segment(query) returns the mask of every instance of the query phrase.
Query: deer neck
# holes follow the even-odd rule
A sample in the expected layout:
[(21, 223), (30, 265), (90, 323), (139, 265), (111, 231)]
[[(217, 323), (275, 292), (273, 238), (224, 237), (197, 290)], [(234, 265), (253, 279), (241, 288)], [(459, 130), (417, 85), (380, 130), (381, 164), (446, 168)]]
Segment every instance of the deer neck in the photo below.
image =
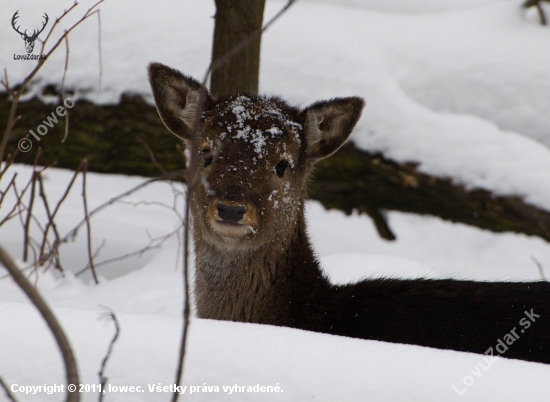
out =
[(327, 282), (321, 272), (306, 234), (305, 218), (302, 210), (292, 231), (283, 239), (279, 238), (279, 233), (274, 233), (274, 241), (268, 245), (254, 249), (247, 250), (222, 248), (204, 241), (198, 232), (194, 233), (196, 261), (195, 289), (198, 317), (205, 318), (296, 326), (295, 319), (301, 316), (300, 307), (309, 304), (312, 294), (320, 287), (326, 287)]

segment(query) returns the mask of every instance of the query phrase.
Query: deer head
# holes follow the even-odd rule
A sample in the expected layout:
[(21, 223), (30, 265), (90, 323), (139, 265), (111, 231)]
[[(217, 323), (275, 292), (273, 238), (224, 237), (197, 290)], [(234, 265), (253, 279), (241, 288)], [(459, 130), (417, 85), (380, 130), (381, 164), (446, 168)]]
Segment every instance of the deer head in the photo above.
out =
[(207, 93), (199, 127), (194, 128), (201, 88), (200, 84), (192, 78), (161, 64), (153, 63), (149, 67), (149, 76), (157, 109), (163, 122), (172, 133), (184, 140), (188, 150), (196, 155), (196, 172), (190, 184), (192, 189), (191, 208), (193, 219), (195, 240), (205, 241), (220, 248), (237, 249), (254, 249), (266, 244), (288, 241), (295, 229), (297, 217), (303, 213), (306, 182), (316, 161), (333, 154), (347, 139), (361, 114), (365, 102), (359, 97), (339, 98), (315, 103), (302, 110), (291, 106), (279, 98), (243, 95), (215, 99)]
[(34, 46), (35, 41), (38, 37), (39, 34), (43, 31), (47, 24), (49, 19), (48, 15), (45, 12), (44, 17), (44, 21), (43, 25), (40, 30), (33, 30), (33, 35), (27, 35), (27, 29), (25, 32), (21, 32), (18, 27), (15, 26), (16, 20), (19, 16), (17, 10), (12, 19), (12, 26), (16, 32), (20, 34), (25, 43), (26, 50), (28, 54), (32, 53)]

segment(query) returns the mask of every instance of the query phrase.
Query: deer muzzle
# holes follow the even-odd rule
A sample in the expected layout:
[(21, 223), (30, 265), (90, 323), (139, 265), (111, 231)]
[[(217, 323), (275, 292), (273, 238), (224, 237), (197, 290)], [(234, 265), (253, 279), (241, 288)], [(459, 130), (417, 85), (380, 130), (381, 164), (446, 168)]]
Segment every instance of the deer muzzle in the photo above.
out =
[(243, 220), (244, 215), (246, 211), (246, 206), (238, 204), (236, 205), (229, 205), (221, 201), (217, 203), (217, 215), (219, 219), (223, 222), (232, 223), (236, 224)]

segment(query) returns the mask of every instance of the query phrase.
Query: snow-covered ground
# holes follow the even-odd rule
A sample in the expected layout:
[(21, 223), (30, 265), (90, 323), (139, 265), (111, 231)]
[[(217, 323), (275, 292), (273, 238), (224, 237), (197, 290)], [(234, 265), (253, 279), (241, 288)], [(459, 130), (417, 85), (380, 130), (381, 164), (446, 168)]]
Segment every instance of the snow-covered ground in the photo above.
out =
[[(282, 328), (194, 319), (191, 326), (185, 380), (186, 386), (220, 386), (220, 393), (202, 393), (187, 395), (189, 400), (210, 401), (299, 401), (312, 399), (323, 401), (417, 401), (487, 400), (514, 401), (526, 397), (533, 401), (546, 401), (550, 396), (550, 366), (503, 359), (486, 369), (487, 364), (480, 355), (351, 339)], [(64, 279), (51, 270), (38, 276), (38, 286), (55, 310), (75, 349), (84, 384), (96, 384), (98, 368), (113, 331), (113, 325), (101, 319), (107, 307), (115, 311), (121, 325), (121, 334), (107, 371), (110, 383), (117, 386), (141, 386), (146, 392), (109, 394), (106, 401), (150, 401), (167, 400), (169, 396), (149, 392), (148, 385), (172, 384), (181, 326), (182, 284), (177, 237), (173, 237), (160, 248), (149, 251), (140, 258), (132, 258), (98, 268), (101, 284), (97, 286), (74, 277), (69, 271)], [(346, 282), (372, 276), (473, 278), (491, 280), (536, 280), (541, 278), (531, 256), (550, 268), (550, 250), (542, 240), (514, 234), (493, 234), (461, 225), (399, 213), (389, 213), (389, 220), (399, 237), (397, 242), (389, 243), (379, 238), (371, 222), (364, 216), (347, 217), (339, 211), (325, 211), (318, 202), (309, 202), (307, 209), (310, 233), (325, 270), (335, 282)], [(63, 380), (61, 362), (52, 339), (38, 314), (10, 279), (2, 278), (0, 284), (0, 373), (9, 384), (26, 385), (61, 384)], [(149, 238), (168, 234), (178, 227), (180, 220), (172, 210), (157, 203), (171, 206), (179, 188), (157, 182), (97, 214), (92, 220), (93, 250), (104, 243), (96, 262), (139, 249), (149, 243)], [(87, 180), (90, 210), (140, 182), (143, 178), (89, 173)], [(80, 177), (60, 211), (58, 231), (63, 235), (83, 218)], [(61, 247), (62, 264), (67, 270), (78, 271), (87, 264), (85, 233), (82, 229), (75, 241)], [(52, 203), (61, 197), (72, 172), (51, 168), (46, 175), (47, 198)], [(20, 223), (14, 220), (1, 228), (0, 243), (20, 260), (22, 253)], [(279, 385), (284, 392), (268, 394), (242, 393), (224, 394), (222, 386), (244, 385)], [(17, 395), (21, 401), (56, 401), (60, 396), (41, 393), (33, 396)], [(29, 178), (31, 167), (15, 166), (21, 184)], [(96, 394), (86, 393), (83, 401), (96, 401)], [(38, 217), (45, 217), (38, 203), (35, 209)], [(177, 208), (182, 211), (181, 199), (176, 199)], [(10, 206), (11, 197), (3, 202)]]
[[(335, 96), (358, 95), (367, 99), (367, 108), (352, 138), (359, 147), (384, 152), (398, 161), (418, 161), (422, 171), (449, 177), (470, 187), (482, 187), (503, 194), (515, 194), (550, 210), (550, 29), (538, 26), (533, 12), (520, 11), (521, 0), (421, 0), (358, 0), (316, 1), (298, 1), (262, 39), (261, 89), (303, 105)], [(219, 387), (221, 392), (186, 395), (189, 400), (216, 401), (297, 401), (308, 400), (335, 401), (517, 401), (546, 401), (550, 399), (550, 366), (502, 359), (488, 368), (480, 355), (344, 338), (283, 328), (194, 319), (191, 326), (185, 385)], [(99, 268), (100, 286), (89, 284), (90, 276), (75, 278), (69, 271), (63, 279), (51, 271), (39, 275), (38, 286), (56, 312), (74, 345), (84, 383), (96, 384), (98, 369), (114, 327), (99, 319), (106, 305), (117, 313), (122, 331), (106, 373), (111, 384), (141, 386), (145, 392), (108, 394), (106, 401), (167, 401), (170, 395), (149, 392), (149, 385), (172, 384), (181, 325), (182, 285), (177, 236), (172, 236), (157, 249)], [(380, 240), (368, 218), (324, 210), (317, 202), (308, 203), (308, 221), (313, 243), (327, 273), (337, 283), (373, 276), (473, 278), (483, 280), (540, 280), (535, 258), (550, 277), (550, 249), (545, 241), (516, 234), (494, 234), (432, 218), (390, 212), (388, 222), (399, 238), (393, 244)], [(102, 103), (115, 102), (123, 91), (150, 94), (144, 70), (149, 61), (160, 61), (201, 79), (211, 52), (214, 2), (201, 0), (136, 3), (125, 0), (106, 0), (101, 6), (102, 87), (99, 92), (98, 20), (87, 21), (70, 35), (70, 58), (67, 84), (83, 96)], [(9, 383), (27, 386), (63, 383), (61, 361), (43, 322), (9, 278), (0, 279), (0, 375)], [(156, 182), (92, 218), (93, 249), (104, 243), (97, 262), (139, 250), (153, 238), (175, 231), (181, 220), (169, 207), (174, 203), (182, 211), (181, 197), (174, 198), (175, 187)], [(29, 73), (34, 63), (13, 60), (13, 54), (24, 54), (23, 42), (8, 23), (0, 24), (0, 67), (5, 67), (13, 84)], [(44, 11), (53, 19), (73, 2), (4, 0), (5, 22), (18, 10), (23, 27), (39, 26)], [(87, 183), (90, 209), (144, 180), (137, 177), (89, 174)], [(80, 178), (61, 210), (58, 230), (63, 235), (83, 218)], [(75, 241), (61, 246), (62, 265), (73, 274), (86, 266), (85, 230), (81, 230)], [(0, 243), (20, 260), (22, 253), (22, 234), (15, 220), (0, 229)], [(58, 200), (73, 173), (51, 168), (46, 175), (46, 189), (49, 200)], [(36, 86), (61, 81), (64, 58), (63, 47), (44, 66)], [(223, 393), (223, 385), (280, 386), (280, 393)], [(60, 401), (60, 395), (17, 395), (20, 401)], [(30, 175), (30, 167), (15, 165), (21, 185)], [(266, 19), (285, 3), (273, 0), (267, 2)], [(73, 13), (73, 22), (92, 2), (84, 0)], [(13, 198), (7, 198), (0, 212), (0, 220)], [(83, 394), (85, 402), (98, 400), (93, 393)], [(3, 190), (11, 174), (0, 183)]]
[[(360, 95), (367, 100), (367, 108), (352, 137), (358, 146), (371, 151), (381, 151), (398, 161), (419, 161), (421, 171), (449, 177), (470, 187), (481, 187), (503, 194), (516, 194), (537, 205), (550, 208), (550, 73), (550, 36), (548, 29), (539, 25), (534, 10), (525, 13), (521, 8), (522, 0), (420, 1), (340, 0), (336, 1), (299, 1), (263, 36), (260, 87), (263, 92), (277, 94), (304, 106), (316, 100), (345, 95)], [(215, 7), (213, 1), (169, 1), (140, 3), (140, 8), (128, 0), (118, 0), (101, 3), (102, 87), (98, 94), (99, 76), (98, 23), (95, 17), (82, 24), (70, 37), (70, 59), (67, 85), (78, 89), (81, 95), (100, 102), (116, 102), (123, 91), (150, 94), (144, 70), (150, 61), (159, 61), (201, 79), (210, 58)], [(0, 65), (7, 68), (11, 83), (20, 80), (32, 69), (34, 63), (13, 60), (13, 54), (24, 53), (23, 41), (6, 22), (0, 26), (1, 43)], [(43, 11), (53, 18), (72, 3), (51, 0), (22, 2), (5, 1), (4, 10), (21, 10), (19, 22), (25, 26), (40, 26)], [(63, 47), (51, 57), (38, 77), (41, 84), (61, 82), (65, 53)], [(67, 20), (67, 24), (77, 19), (93, 1), (84, 0)], [(273, 0), (267, 2), (266, 20), (286, 3)]]

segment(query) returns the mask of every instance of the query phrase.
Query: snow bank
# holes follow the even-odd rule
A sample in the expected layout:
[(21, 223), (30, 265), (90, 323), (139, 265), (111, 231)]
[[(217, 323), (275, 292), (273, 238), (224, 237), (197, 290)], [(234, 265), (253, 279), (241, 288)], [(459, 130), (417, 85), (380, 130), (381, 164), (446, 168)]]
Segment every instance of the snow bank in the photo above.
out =
[[(352, 137), (358, 146), (372, 152), (382, 152), (399, 161), (418, 161), (423, 172), (451, 177), (469, 187), (482, 187), (500, 194), (516, 194), (537, 205), (550, 209), (550, 68), (550, 32), (520, 10), (521, 1), (477, 0), (417, 0), (299, 1), (262, 39), (261, 89), (303, 105), (335, 96), (360, 95), (367, 99), (366, 111)], [(188, 386), (256, 385), (281, 386), (282, 394), (193, 394), (188, 399), (208, 401), (216, 400), (427, 401), (546, 400), (550, 399), (549, 366), (502, 359), (486, 370), (487, 363), (478, 355), (330, 336), (283, 328), (194, 319), (191, 329), (185, 379)], [(98, 320), (102, 304), (115, 310), (123, 328), (107, 371), (111, 385), (139, 385), (147, 392), (109, 394), (105, 400), (150, 401), (167, 400), (169, 396), (148, 392), (148, 384), (172, 384), (179, 335), (182, 295), (176, 235), (148, 253), (100, 267), (101, 285), (87, 285), (90, 277), (76, 278), (72, 275), (86, 265), (86, 245), (82, 232), (75, 241), (61, 247), (61, 261), (69, 271), (64, 279), (50, 271), (39, 276), (38, 285), (66, 328), (77, 354), (84, 383), (97, 384), (96, 372), (113, 331), (112, 325)], [(533, 256), (548, 271), (550, 257), (547, 242), (515, 234), (494, 234), (441, 220), (398, 213), (388, 213), (390, 224), (399, 237), (393, 244), (380, 240), (368, 218), (324, 210), (318, 203), (310, 202), (307, 213), (314, 247), (328, 276), (340, 283), (369, 276), (448, 277), (493, 280), (535, 280), (540, 278)], [(102, 86), (99, 92), (98, 20), (87, 21), (70, 36), (70, 59), (67, 85), (78, 90), (77, 95), (101, 103), (116, 102), (123, 91), (146, 94), (151, 102), (145, 71), (148, 61), (160, 61), (201, 79), (210, 58), (214, 8), (213, 1), (174, 1), (135, 3), (107, 0), (101, 7), (102, 51)], [(39, 316), (8, 278), (0, 281), (0, 374), (9, 384), (36, 385), (62, 383), (61, 364), (53, 343)], [(107, 259), (139, 250), (154, 238), (171, 232), (179, 226), (179, 217), (170, 209), (176, 189), (158, 182), (93, 217), (92, 242), (96, 248), (104, 242), (99, 258)], [(0, 66), (6, 66), (11, 83), (19, 82), (33, 67), (33, 63), (13, 60), (13, 54), (24, 53), (23, 42), (7, 22), (0, 26)], [(73, 3), (50, 0), (22, 2), (7, 0), (2, 5), (7, 17), (19, 9), (21, 23), (31, 29), (47, 11), (51, 21)], [(89, 209), (140, 183), (142, 178), (88, 174)], [(60, 212), (59, 232), (66, 233), (83, 217), (79, 189), (74, 189)], [(60, 49), (45, 65), (33, 87), (61, 82), (65, 49)], [(21, 257), (21, 234), (18, 221), (2, 227), (0, 242), (16, 257)], [(46, 186), (49, 200), (59, 198), (72, 173), (57, 169), (48, 170)], [(54, 401), (59, 395), (15, 395), (22, 401)], [(67, 23), (74, 21), (93, 2), (83, 0)], [(284, 2), (268, 1), (266, 16), (272, 15)], [(30, 173), (29, 167), (16, 166), (21, 184)], [(84, 401), (98, 400), (95, 394), (83, 394)], [(175, 198), (176, 209), (183, 210), (181, 196)]]
[[(360, 95), (367, 99), (367, 108), (351, 139), (360, 147), (371, 152), (382, 152), (398, 161), (417, 161), (422, 172), (449, 177), (471, 188), (484, 188), (499, 194), (514, 194), (544, 208), (550, 209), (550, 96), (550, 51), (550, 35), (548, 29), (538, 25), (521, 10), (521, 1), (478, 0), (437, 2), (432, 0), (411, 3), (403, 0), (383, 1), (341, 0), (337, 2), (313, 1), (298, 2), (262, 38), (261, 90), (268, 94), (275, 93), (302, 105), (335, 96)], [(209, 61), (213, 28), (214, 3), (201, 1), (172, 1), (143, 3), (138, 8), (124, 0), (116, 2), (107, 1), (101, 5), (102, 86), (99, 92), (100, 70), (97, 38), (98, 24), (93, 17), (70, 36), (71, 51), (67, 85), (78, 90), (78, 95), (100, 103), (116, 102), (123, 91), (142, 93), (152, 102), (144, 69), (150, 61), (160, 61), (201, 79)], [(2, 24), (0, 32), (4, 44), (0, 65), (7, 67), (11, 83), (20, 80), (33, 68), (33, 63), (14, 60), (12, 55), (23, 51), (23, 42), (8, 24)], [(22, 5), (10, 0), (5, 9), (19, 9), (23, 26), (32, 26), (40, 21), (42, 9), (54, 17), (71, 4), (50, 0)], [(61, 49), (50, 58), (37, 78), (36, 90), (42, 84), (61, 81), (65, 52)], [(271, 0), (266, 6), (266, 19), (282, 6), (284, 2)], [(85, 0), (66, 23), (74, 21), (92, 2)]]
[[(455, 401), (515, 400), (546, 401), (550, 396), (550, 365), (501, 359), (489, 366), (481, 355), (346, 338), (277, 327), (192, 319), (185, 371), (185, 386), (219, 386), (220, 393), (195, 393), (186, 397), (191, 401), (299, 401), (313, 398), (320, 401), (404, 401), (419, 400)], [(121, 325), (121, 333), (106, 372), (110, 384), (117, 387), (140, 386), (144, 393), (108, 393), (105, 401), (166, 401), (170, 395), (149, 391), (149, 386), (169, 386), (173, 381), (181, 325), (182, 285), (177, 237), (173, 237), (141, 258), (127, 259), (97, 268), (101, 283), (97, 286), (74, 277), (73, 273), (86, 266), (85, 234), (80, 233), (74, 242), (61, 246), (62, 264), (68, 271), (64, 279), (51, 270), (38, 276), (38, 286), (61, 321), (75, 349), (83, 383), (98, 384), (97, 372), (114, 330), (112, 323), (102, 318), (109, 307), (115, 312)], [(310, 235), (324, 269), (335, 283), (344, 283), (369, 277), (452, 277), (486, 279), (539, 279), (537, 268), (529, 256), (534, 256), (546, 267), (550, 266), (550, 253), (547, 244), (535, 238), (510, 234), (494, 234), (437, 219), (394, 213), (389, 214), (390, 223), (399, 235), (397, 241), (390, 243), (380, 239), (368, 218), (354, 215), (348, 217), (338, 211), (325, 211), (318, 202), (310, 202), (307, 207)], [(25, 386), (61, 384), (63, 380), (61, 361), (54, 343), (41, 318), (22, 293), (0, 268), (0, 365), (0, 375), (10, 384)], [(175, 190), (166, 183), (156, 183), (132, 195), (128, 201), (148, 201), (135, 205), (129, 202), (115, 204), (92, 217), (92, 241), (94, 248), (105, 242), (96, 261), (140, 249), (149, 242), (148, 231), (158, 236), (171, 232), (177, 224), (172, 210), (159, 206), (158, 202), (170, 203)], [(113, 197), (113, 188), (121, 192), (138, 184), (143, 178), (88, 173), (87, 182), (90, 208), (97, 206)], [(81, 219), (82, 204), (79, 179), (60, 211), (59, 231), (64, 234)], [(46, 188), (49, 201), (59, 199), (71, 174), (68, 170), (50, 168), (47, 174)], [(20, 259), (22, 232), (18, 223), (0, 230), (0, 243)], [(223, 386), (257, 386), (281, 387), (281, 393), (223, 393)], [(44, 402), (61, 400), (59, 394), (18, 395), (19, 400)], [(21, 185), (30, 175), (30, 166), (15, 165)], [(97, 401), (96, 393), (83, 393), (83, 401)], [(35, 211), (39, 217), (42, 212), (37, 204)]]

